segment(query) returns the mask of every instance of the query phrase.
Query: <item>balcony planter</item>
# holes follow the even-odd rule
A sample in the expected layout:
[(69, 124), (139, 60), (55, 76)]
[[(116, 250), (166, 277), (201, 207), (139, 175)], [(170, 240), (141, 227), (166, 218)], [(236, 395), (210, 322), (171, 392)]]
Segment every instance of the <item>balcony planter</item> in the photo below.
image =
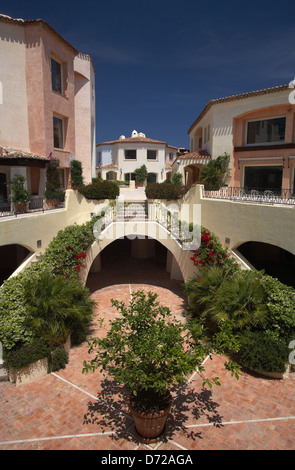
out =
[(46, 203), (47, 209), (52, 209), (58, 207), (59, 203), (59, 199), (55, 198), (48, 198), (47, 200), (46, 198)]
[(64, 201), (65, 195), (64, 191), (62, 190), (49, 190), (47, 189), (44, 194), (46, 201), (47, 209), (52, 209), (58, 207), (61, 201)]

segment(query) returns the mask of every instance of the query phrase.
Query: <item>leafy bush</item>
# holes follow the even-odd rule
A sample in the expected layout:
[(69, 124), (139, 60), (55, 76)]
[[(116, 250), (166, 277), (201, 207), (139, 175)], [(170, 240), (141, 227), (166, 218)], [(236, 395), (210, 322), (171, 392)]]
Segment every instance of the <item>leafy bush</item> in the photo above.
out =
[(64, 201), (65, 199), (65, 192), (62, 190), (58, 190), (46, 189), (44, 192), (44, 194), (45, 198), (50, 199), (57, 199), (61, 201)]
[(60, 369), (65, 367), (68, 362), (69, 358), (69, 354), (68, 353), (64, 348), (65, 347), (60, 346), (53, 350), (50, 355), (49, 365), (48, 370), (49, 368), (49, 372), (54, 372), (59, 370)]
[(268, 322), (265, 331), (270, 335), (285, 342), (287, 344), (295, 338), (295, 290), (293, 287), (285, 285), (276, 279), (268, 275), (266, 275), (262, 272), (256, 272), (256, 276), (260, 283), (264, 288), (267, 293), (267, 299), (266, 303), (268, 311)]
[(105, 180), (93, 183), (89, 185), (79, 188), (79, 192), (87, 199), (95, 200), (112, 199), (116, 199), (117, 196), (119, 196), (119, 188), (117, 184), (111, 181)]
[(187, 191), (189, 187), (182, 186), (177, 184), (169, 183), (148, 183), (146, 187), (145, 193), (148, 199), (156, 199), (173, 200), (177, 200), (181, 198)]
[(82, 166), (81, 162), (77, 160), (72, 160), (70, 164), (71, 172), (71, 184), (72, 188), (77, 188), (83, 185)]
[(172, 177), (172, 183), (180, 186), (182, 185), (182, 180), (183, 178), (181, 173), (177, 172), (178, 173), (174, 173)]
[[(16, 276), (5, 281), (1, 287), (0, 294), (0, 341), (2, 342), (4, 351), (15, 349), (27, 344), (34, 342), (38, 336), (36, 331), (31, 324), (32, 317), (29, 306), (24, 297), (24, 287), (27, 282), (33, 281), (37, 282), (45, 272), (50, 272), (55, 275), (62, 275), (70, 279), (72, 278), (77, 279), (79, 275), (79, 270), (74, 269), (79, 263), (80, 269), (83, 258), (77, 258), (81, 253), (85, 253), (90, 245), (94, 241), (93, 226), (100, 216), (92, 218), (89, 222), (82, 225), (72, 225), (63, 230), (59, 231), (57, 235), (48, 246), (41, 258), (35, 263)], [(75, 342), (80, 338), (84, 339), (85, 326), (83, 322), (74, 322), (72, 319), (70, 325)], [(74, 328), (78, 330), (76, 335)]]
[(50, 349), (48, 345), (43, 342), (37, 341), (35, 343), (23, 345), (21, 348), (13, 349), (5, 354), (4, 359), (5, 357), (5, 363), (10, 367), (15, 370), (17, 370), (28, 366), (32, 363), (37, 361), (41, 359), (49, 357), (50, 353)]
[(213, 160), (209, 161), (209, 163), (203, 167), (200, 176), (201, 181), (205, 183), (205, 188), (211, 188), (218, 189), (224, 184), (226, 180), (229, 176), (229, 168), (230, 156), (226, 153), (220, 156)]
[(238, 354), (239, 362), (243, 365), (252, 369), (259, 371), (280, 373), (285, 372), (286, 364), (288, 361), (288, 356), (289, 352), (288, 345), (279, 341), (262, 331), (245, 331), (239, 335), (240, 348)]
[(238, 265), (234, 260), (230, 258), (227, 249), (223, 248), (218, 238), (214, 234), (204, 227), (201, 227), (201, 242), (199, 247), (196, 251), (191, 258), (195, 266), (200, 268), (209, 269), (215, 266), (222, 266), (225, 272), (236, 271), (238, 270)]

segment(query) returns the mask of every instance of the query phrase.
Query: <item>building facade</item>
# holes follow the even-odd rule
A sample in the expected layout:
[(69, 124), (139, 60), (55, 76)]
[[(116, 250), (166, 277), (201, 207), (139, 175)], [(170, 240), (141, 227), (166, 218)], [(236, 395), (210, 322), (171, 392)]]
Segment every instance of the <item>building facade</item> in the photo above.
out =
[[(0, 60), (1, 64), (0, 79), (1, 84), (0, 105), (0, 175), (1, 187), (7, 186), (17, 167), (17, 173), (25, 176), (28, 189), (34, 194), (42, 196), (44, 191), (46, 166), (50, 156), (59, 160), (60, 164), (59, 168), (61, 184), (65, 189), (70, 187), (70, 160), (76, 159), (81, 161), (86, 182), (90, 181), (95, 172), (95, 81), (93, 65), (89, 56), (80, 53), (43, 20), (28, 20), (16, 19), (0, 14)], [(13, 160), (8, 157), (14, 155)], [(32, 188), (31, 181), (35, 181)]]
[[(180, 171), (185, 175), (189, 167), (191, 170), (191, 181), (198, 182), (199, 173), (203, 165), (227, 152), (231, 157), (231, 176), (228, 184), (234, 187), (239, 187), (250, 189), (278, 190), (285, 189), (294, 192), (295, 142), (295, 105), (290, 103), (288, 98), (291, 90), (288, 85), (274, 87), (210, 101), (188, 130), (190, 141), (190, 153), (179, 159), (173, 166), (173, 172)], [(192, 175), (192, 168), (196, 172)]]
[(147, 182), (163, 182), (167, 179), (171, 178), (172, 164), (177, 157), (177, 153), (178, 149), (169, 145), (165, 142), (160, 141), (147, 138), (144, 133), (139, 133), (133, 130), (131, 137), (127, 138), (123, 135), (117, 140), (97, 144), (97, 175), (104, 179), (129, 181), (135, 179), (134, 171), (144, 165), (146, 166), (148, 174)]

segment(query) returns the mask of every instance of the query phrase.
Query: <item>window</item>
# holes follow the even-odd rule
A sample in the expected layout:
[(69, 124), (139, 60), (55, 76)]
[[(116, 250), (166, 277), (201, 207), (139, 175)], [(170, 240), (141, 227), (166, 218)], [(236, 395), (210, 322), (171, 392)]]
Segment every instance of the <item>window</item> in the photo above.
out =
[(126, 173), (124, 176), (125, 181), (135, 181), (135, 174), (133, 173)]
[(54, 143), (54, 147), (56, 148), (60, 148), (60, 149), (64, 148), (64, 129), (63, 120), (54, 116), (53, 119), (53, 129)]
[(125, 150), (125, 159), (128, 160), (136, 160), (137, 156), (136, 158), (136, 149), (131, 149), (133, 150)]
[(147, 150), (147, 159), (150, 160), (157, 160), (157, 150)]
[(282, 188), (282, 176), (283, 168), (280, 166), (255, 166), (251, 167), (245, 167), (244, 178), (244, 187), (247, 189), (273, 190)]
[(285, 139), (285, 134), (286, 120), (285, 116), (280, 118), (276, 118), (264, 120), (254, 121), (249, 121), (247, 124), (247, 144), (259, 144), (277, 142), (283, 142)]
[(61, 94), (63, 93), (62, 80), (62, 65), (58, 62), (53, 59), (51, 59), (51, 72), (52, 86), (52, 90), (57, 92)]

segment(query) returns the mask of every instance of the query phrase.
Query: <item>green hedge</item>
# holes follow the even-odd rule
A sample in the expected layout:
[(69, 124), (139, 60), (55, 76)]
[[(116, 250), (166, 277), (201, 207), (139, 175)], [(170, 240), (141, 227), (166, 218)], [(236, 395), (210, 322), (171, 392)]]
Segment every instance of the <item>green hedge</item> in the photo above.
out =
[(50, 354), (50, 347), (39, 340), (31, 344), (26, 344), (21, 347), (17, 349), (14, 349), (6, 353), (4, 357), (5, 359), (5, 363), (14, 370), (17, 370), (28, 366), (32, 363), (44, 358), (48, 358)]
[(114, 182), (106, 180), (102, 180), (104, 181), (99, 181), (79, 188), (79, 192), (87, 199), (93, 200), (116, 199), (120, 191), (118, 185)]
[(153, 199), (174, 200), (178, 200), (187, 192), (189, 188), (185, 186), (180, 185), (171, 183), (167, 183), (148, 183), (146, 187), (145, 193), (148, 199)]
[(262, 331), (244, 331), (238, 336), (240, 347), (238, 354), (238, 359), (240, 364), (253, 370), (268, 372), (281, 373), (285, 372), (286, 366), (288, 362), (288, 356), (290, 351), (287, 344), (281, 342), (270, 336), (266, 333)]

